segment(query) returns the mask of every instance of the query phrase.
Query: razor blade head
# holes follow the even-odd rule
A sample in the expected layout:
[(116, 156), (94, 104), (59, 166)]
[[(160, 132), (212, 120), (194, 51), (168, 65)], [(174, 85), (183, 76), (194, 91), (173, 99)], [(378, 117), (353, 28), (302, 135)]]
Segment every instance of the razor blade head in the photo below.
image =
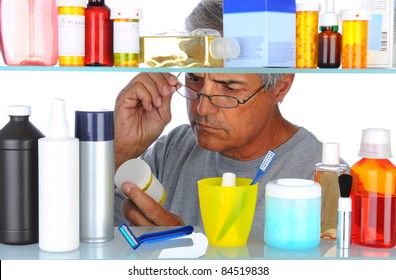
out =
[(119, 226), (119, 230), (124, 237), (133, 249), (135, 249), (139, 247), (140, 245), (140, 243), (134, 235), (130, 229), (126, 224), (121, 224), (123, 225)]

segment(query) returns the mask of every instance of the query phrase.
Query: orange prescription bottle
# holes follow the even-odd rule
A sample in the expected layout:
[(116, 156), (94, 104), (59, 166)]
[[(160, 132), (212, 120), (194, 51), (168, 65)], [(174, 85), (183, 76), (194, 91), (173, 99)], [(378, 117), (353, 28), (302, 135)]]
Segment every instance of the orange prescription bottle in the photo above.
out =
[(297, 3), (296, 6), (296, 68), (317, 68), (318, 46), (318, 30), (319, 18), (320, 4), (314, 3)]
[(363, 130), (359, 156), (364, 157), (351, 167), (351, 174), (353, 178), (351, 195), (352, 203), (352, 215), (351, 242), (355, 244), (371, 247), (384, 248), (393, 248), (396, 244), (396, 167), (388, 160), (391, 156), (390, 145), (390, 134), (389, 130), (373, 128)]
[(371, 20), (371, 16), (367, 10), (345, 9), (347, 10), (341, 10), (340, 14), (342, 22), (342, 68), (366, 68), (367, 64), (368, 31), (368, 21)]
[(85, 46), (85, 16), (86, 0), (57, 0), (58, 14), (58, 43), (59, 65), (62, 66), (84, 66)]
[(142, 12), (141, 9), (135, 8), (112, 8), (111, 11), (111, 19), (114, 20), (113, 27), (113, 37), (114, 66), (119, 67), (138, 67), (139, 63), (139, 51), (140, 53), (139, 38), (140, 35), (139, 30), (139, 21), (140, 21)]

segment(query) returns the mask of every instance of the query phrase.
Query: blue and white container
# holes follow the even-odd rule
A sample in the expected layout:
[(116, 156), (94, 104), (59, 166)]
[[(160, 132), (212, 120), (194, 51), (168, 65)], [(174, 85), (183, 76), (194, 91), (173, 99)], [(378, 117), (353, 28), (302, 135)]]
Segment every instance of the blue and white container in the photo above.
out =
[(271, 181), (266, 185), (265, 204), (265, 221), (264, 240), (266, 244), (276, 248), (287, 249), (309, 249), (318, 246), (320, 242), (321, 201), (321, 188), (318, 183), (310, 180), (300, 179), (289, 178), (285, 179), (279, 179)]
[(99, 111), (75, 111), (75, 137), (79, 139), (80, 147), (80, 242), (96, 243), (109, 241), (113, 239), (114, 235), (114, 122), (113, 111), (107, 110)]
[(223, 0), (223, 36), (237, 39), (240, 46), (240, 55), (236, 58), (224, 60), (224, 67), (295, 67), (296, 23), (296, 5), (295, 0), (245, 0), (242, 5), (240, 0)]

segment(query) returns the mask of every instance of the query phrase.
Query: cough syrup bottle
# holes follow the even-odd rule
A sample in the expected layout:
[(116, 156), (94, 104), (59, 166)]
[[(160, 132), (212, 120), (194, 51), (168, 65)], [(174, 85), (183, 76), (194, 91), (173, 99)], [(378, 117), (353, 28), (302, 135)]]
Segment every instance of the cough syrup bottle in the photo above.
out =
[(110, 17), (110, 10), (106, 5), (104, 0), (89, 0), (87, 8), (85, 11), (85, 66), (113, 66), (113, 23)]
[(37, 243), (38, 241), (38, 139), (45, 136), (28, 120), (31, 113), (31, 106), (8, 106), (8, 113), (10, 117), (10, 121), (0, 131), (0, 243), (15, 245), (23, 245)]
[(351, 242), (355, 244), (371, 247), (384, 248), (393, 248), (396, 244), (396, 167), (388, 160), (391, 156), (390, 141), (390, 131), (385, 129), (371, 128), (363, 130), (359, 156), (364, 157), (351, 167), (351, 174), (353, 178), (351, 195), (352, 203), (352, 230)]

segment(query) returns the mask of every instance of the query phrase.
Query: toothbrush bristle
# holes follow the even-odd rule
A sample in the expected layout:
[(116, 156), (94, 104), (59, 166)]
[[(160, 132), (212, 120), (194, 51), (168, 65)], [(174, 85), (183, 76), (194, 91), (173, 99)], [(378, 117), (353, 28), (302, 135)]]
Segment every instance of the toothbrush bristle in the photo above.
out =
[(260, 166), (260, 168), (261, 170), (265, 170), (269, 167), (276, 155), (276, 153), (274, 151), (270, 150), (266, 155), (263, 161)]

